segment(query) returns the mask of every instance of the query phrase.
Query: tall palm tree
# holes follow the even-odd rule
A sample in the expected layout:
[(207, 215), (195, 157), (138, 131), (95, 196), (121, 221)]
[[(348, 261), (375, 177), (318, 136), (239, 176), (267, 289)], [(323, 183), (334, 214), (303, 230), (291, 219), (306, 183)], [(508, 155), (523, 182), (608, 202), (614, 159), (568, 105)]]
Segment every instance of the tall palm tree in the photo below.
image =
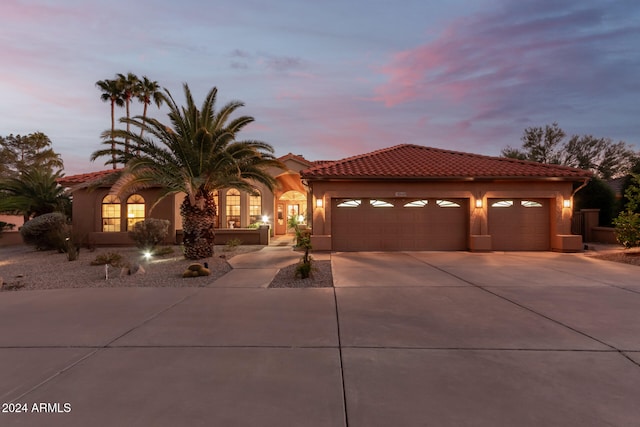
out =
[(25, 222), (33, 217), (56, 211), (64, 212), (69, 210), (70, 204), (70, 199), (64, 188), (58, 184), (57, 179), (62, 177), (62, 172), (59, 170), (55, 172), (47, 168), (35, 167), (24, 171), (18, 176), (0, 180), (0, 212), (11, 212), (23, 215)]
[[(107, 79), (96, 82), (96, 86), (102, 90), (101, 99), (105, 102), (111, 102), (111, 135), (110, 133), (111, 140), (113, 140), (115, 128), (115, 106), (123, 107), (124, 103), (123, 92), (118, 80), (109, 80)], [(113, 169), (116, 169), (115, 156), (115, 144), (112, 144), (112, 161)]]
[[(236, 141), (237, 134), (247, 125), (254, 121), (253, 117), (243, 116), (232, 119), (231, 115), (244, 104), (238, 101), (229, 102), (217, 112), (215, 107), (217, 92), (215, 87), (209, 91), (200, 109), (195, 105), (189, 86), (184, 84), (186, 106), (178, 106), (169, 91), (165, 89), (162, 100), (169, 106), (170, 127), (153, 118), (137, 116), (132, 119), (121, 118), (121, 122), (131, 124), (145, 131), (145, 137), (123, 130), (116, 130), (117, 161), (127, 164), (121, 176), (111, 189), (115, 193), (124, 193), (154, 186), (161, 187), (161, 192), (156, 203), (170, 194), (186, 193), (180, 208), (183, 224), (185, 257), (189, 259), (207, 258), (213, 256), (214, 238), (214, 228), (217, 209), (213, 196), (213, 190), (229, 187), (251, 192), (255, 183), (261, 183), (272, 190), (277, 182), (265, 169), (271, 167), (284, 168), (275, 157), (273, 147), (265, 142), (250, 140)], [(134, 153), (127, 152), (125, 143), (128, 138), (137, 143), (140, 151)], [(111, 150), (106, 149), (93, 152), (92, 160), (109, 155)], [(102, 135), (109, 135), (107, 130)]]
[[(117, 79), (122, 89), (123, 96), (126, 109), (126, 118), (130, 120), (130, 105), (132, 98), (137, 97), (139, 88), (138, 84), (139, 80), (137, 76), (130, 72), (126, 75), (119, 73), (117, 75)], [(126, 141), (125, 150), (129, 152), (129, 143), (128, 138)], [(127, 122), (127, 131), (130, 131), (130, 123)]]
[[(153, 102), (159, 109), (162, 104), (163, 100), (161, 89), (157, 81), (150, 81), (147, 76), (143, 76), (142, 80), (139, 80), (137, 94), (138, 100), (144, 104), (142, 117), (146, 119), (148, 106)], [(145, 129), (140, 129), (140, 136), (142, 137)]]

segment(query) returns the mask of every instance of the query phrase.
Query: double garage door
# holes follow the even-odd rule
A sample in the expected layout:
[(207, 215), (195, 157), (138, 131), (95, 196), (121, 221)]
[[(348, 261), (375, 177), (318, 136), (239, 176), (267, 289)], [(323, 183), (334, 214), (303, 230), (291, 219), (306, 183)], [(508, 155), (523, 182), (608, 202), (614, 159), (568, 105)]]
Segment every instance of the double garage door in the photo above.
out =
[[(332, 237), (333, 251), (387, 251), (410, 250), (437, 250), (448, 251), (468, 249), (469, 223), (469, 199), (437, 199), (433, 198), (414, 200), (400, 198), (392, 199), (354, 198), (352, 199), (332, 199)], [(488, 199), (488, 230), (492, 238), (492, 249), (509, 251), (528, 250), (550, 250), (550, 202), (546, 199)]]
[(337, 251), (386, 251), (409, 250), (466, 250), (468, 246), (467, 242), (468, 230), (468, 199), (384, 199), (361, 198), (363, 199), (332, 199), (332, 239), (333, 249)]

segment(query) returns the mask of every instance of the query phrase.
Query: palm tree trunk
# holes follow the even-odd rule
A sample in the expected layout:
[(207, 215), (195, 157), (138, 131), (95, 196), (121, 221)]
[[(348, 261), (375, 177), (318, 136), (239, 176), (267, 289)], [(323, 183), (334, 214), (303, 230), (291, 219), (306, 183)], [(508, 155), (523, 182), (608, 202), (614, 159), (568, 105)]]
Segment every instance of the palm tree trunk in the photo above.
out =
[[(144, 120), (146, 118), (147, 112), (148, 104), (145, 100), (144, 104), (143, 111), (143, 123), (147, 123)], [(144, 128), (141, 128), (140, 134), (140, 138), (142, 138), (144, 132)], [(139, 155), (139, 150), (138, 153)]]
[(215, 224), (215, 219), (217, 211), (215, 203), (211, 194), (200, 190), (196, 195), (195, 200), (195, 204), (192, 205), (187, 195), (181, 205), (180, 211), (183, 222), (183, 240), (186, 259), (200, 259), (213, 257), (215, 232), (214, 228)]
[(115, 101), (113, 98), (111, 101), (111, 146), (112, 154), (113, 166), (112, 164), (113, 169), (117, 169), (116, 162), (115, 143), (113, 137), (114, 139), (115, 124), (114, 109), (115, 105)]
[[(130, 103), (130, 98), (128, 95), (126, 98), (126, 111), (127, 119), (131, 118), (130, 117), (130, 111), (129, 107)], [(128, 136), (125, 140), (125, 153), (129, 154), (129, 139)], [(127, 125), (126, 129), (128, 133), (130, 130), (130, 125), (127, 121)]]

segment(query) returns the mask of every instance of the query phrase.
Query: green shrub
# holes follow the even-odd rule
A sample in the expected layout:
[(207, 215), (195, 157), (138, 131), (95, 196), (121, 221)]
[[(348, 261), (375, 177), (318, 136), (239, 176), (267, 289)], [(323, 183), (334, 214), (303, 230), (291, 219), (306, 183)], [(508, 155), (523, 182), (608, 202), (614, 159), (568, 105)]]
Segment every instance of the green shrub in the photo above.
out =
[(106, 252), (106, 253), (98, 255), (94, 260), (89, 263), (92, 265), (103, 265), (108, 264), (114, 267), (119, 267), (124, 265), (123, 259), (122, 255), (116, 252)]
[(238, 246), (242, 244), (242, 240), (237, 238), (231, 238), (233, 239), (228, 239), (225, 245), (225, 251), (231, 251), (235, 249)]
[(616, 234), (616, 238), (620, 244), (627, 248), (637, 247), (640, 246), (640, 214), (633, 212), (627, 211), (621, 213), (613, 222), (615, 226)]
[(133, 226), (133, 230), (129, 232), (129, 235), (136, 244), (138, 248), (149, 251), (153, 251), (157, 245), (163, 242), (168, 235), (169, 221), (160, 219), (150, 218), (145, 219), (145, 220), (138, 222)]
[(613, 221), (616, 231), (616, 238), (625, 248), (640, 247), (640, 213), (636, 213), (640, 207), (640, 175), (633, 174), (630, 182), (625, 191), (626, 203), (626, 211), (620, 213)]
[(42, 250), (57, 249), (63, 253), (68, 235), (67, 223), (65, 215), (59, 212), (44, 214), (27, 221), (20, 230), (21, 235), (25, 243), (31, 245), (35, 246), (37, 250)]

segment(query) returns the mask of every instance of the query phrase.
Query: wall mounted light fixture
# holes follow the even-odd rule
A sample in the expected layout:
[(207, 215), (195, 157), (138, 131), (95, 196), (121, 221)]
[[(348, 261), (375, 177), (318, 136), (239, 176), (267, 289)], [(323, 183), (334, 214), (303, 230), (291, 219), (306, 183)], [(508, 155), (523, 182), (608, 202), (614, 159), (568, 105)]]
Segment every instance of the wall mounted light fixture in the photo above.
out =
[(475, 207), (478, 208), (482, 208), (483, 206), (483, 200), (481, 198), (477, 198), (475, 201)]
[(564, 199), (563, 202), (563, 207), (566, 208), (570, 208), (571, 206), (571, 200), (569, 199)]
[(316, 207), (321, 208), (323, 207), (323, 200), (322, 198), (318, 198), (317, 200), (316, 198)]

